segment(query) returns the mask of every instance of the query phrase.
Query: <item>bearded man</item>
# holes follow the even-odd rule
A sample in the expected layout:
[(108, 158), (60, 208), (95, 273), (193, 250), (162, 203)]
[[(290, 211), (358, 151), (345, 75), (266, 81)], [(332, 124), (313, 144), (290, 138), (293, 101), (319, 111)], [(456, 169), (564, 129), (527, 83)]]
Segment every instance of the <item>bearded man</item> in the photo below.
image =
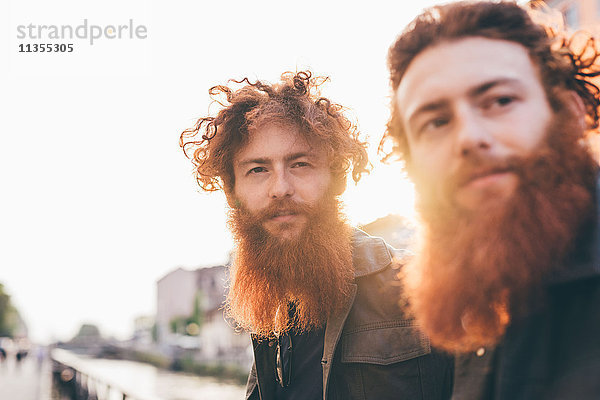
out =
[(207, 191), (224, 189), (230, 208), (229, 223), (238, 248), (230, 272), (230, 285), (226, 305), (229, 316), (252, 335), (254, 362), (247, 384), (247, 399), (380, 399), (403, 398), (435, 399), (450, 398), (453, 363), (451, 359), (431, 349), (427, 338), (420, 333), (395, 300), (399, 294), (392, 265), (393, 250), (384, 241), (349, 227), (340, 211), (339, 195), (344, 192), (347, 172), (358, 182), (368, 163), (365, 146), (359, 139), (359, 132), (344, 114), (342, 107), (320, 96), (319, 87), (324, 78), (311, 78), (310, 72), (284, 73), (281, 82), (273, 85), (261, 82), (232, 81), (241, 87), (215, 86), (209, 92), (223, 106), (215, 117), (200, 118), (195, 127), (182, 133), (181, 145), (192, 160), (199, 186)]
[(400, 155), (417, 191), (419, 211), (423, 222), (423, 239), (419, 255), (403, 270), (407, 295), (413, 312), (433, 344), (460, 355), (455, 364), (454, 399), (600, 399), (600, 273), (597, 194), (598, 166), (583, 139), (598, 127), (599, 90), (590, 79), (600, 74), (598, 48), (592, 38), (577, 44), (534, 22), (526, 10), (511, 2), (460, 2), (431, 8), (415, 19), (390, 48), (389, 63), (393, 91), (392, 114), (385, 137), (394, 139), (396, 154)]

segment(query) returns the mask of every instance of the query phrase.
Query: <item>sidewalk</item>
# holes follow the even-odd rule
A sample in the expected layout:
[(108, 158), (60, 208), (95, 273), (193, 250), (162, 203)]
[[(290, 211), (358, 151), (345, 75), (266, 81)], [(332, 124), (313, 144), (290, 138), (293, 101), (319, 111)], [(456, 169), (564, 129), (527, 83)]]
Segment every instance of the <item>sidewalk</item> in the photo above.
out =
[(28, 357), (18, 365), (12, 358), (0, 364), (0, 399), (37, 400), (51, 400), (51, 383), (50, 362), (45, 362), (40, 369), (36, 361), (33, 357)]

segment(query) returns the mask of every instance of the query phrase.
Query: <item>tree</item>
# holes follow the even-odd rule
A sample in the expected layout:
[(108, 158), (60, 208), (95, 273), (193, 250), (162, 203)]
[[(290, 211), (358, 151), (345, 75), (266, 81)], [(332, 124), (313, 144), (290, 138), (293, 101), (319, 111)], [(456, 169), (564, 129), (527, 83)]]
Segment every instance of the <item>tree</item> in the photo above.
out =
[(18, 315), (16, 308), (12, 305), (10, 297), (4, 290), (4, 285), (0, 283), (0, 337), (5, 336), (9, 337), (13, 337), (16, 327), (17, 321), (19, 320)]
[(99, 328), (93, 324), (82, 324), (78, 332), (72, 340), (75, 341), (97, 341), (101, 340), (101, 336)]

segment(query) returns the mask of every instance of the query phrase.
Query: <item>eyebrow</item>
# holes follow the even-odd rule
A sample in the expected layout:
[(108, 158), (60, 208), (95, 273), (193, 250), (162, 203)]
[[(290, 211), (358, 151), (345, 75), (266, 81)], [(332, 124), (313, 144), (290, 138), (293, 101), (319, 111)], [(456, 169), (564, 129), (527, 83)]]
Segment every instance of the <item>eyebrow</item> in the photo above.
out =
[[(261, 157), (259, 158), (254, 158), (240, 161), (238, 164), (239, 167), (244, 167), (251, 164), (268, 164), (272, 162), (272, 159), (268, 158)], [(313, 154), (306, 152), (295, 152), (297, 153), (292, 153), (284, 157), (284, 161), (289, 162), (301, 158), (306, 157), (310, 159), (314, 158)]]
[[(481, 84), (467, 91), (467, 96), (471, 98), (477, 97), (495, 87), (503, 85), (509, 85), (521, 87), (522, 85), (519, 80), (512, 78), (498, 78)], [(449, 102), (446, 98), (440, 100), (436, 100), (425, 104), (417, 108), (408, 119), (409, 124), (412, 124), (415, 118), (424, 113), (437, 111), (447, 106)]]
[(437, 100), (420, 106), (412, 113), (408, 119), (408, 124), (413, 124), (415, 119), (423, 113), (432, 112), (445, 108), (448, 104), (448, 100), (443, 99), (441, 100)]
[(482, 94), (495, 87), (504, 85), (508, 85), (521, 87), (522, 83), (518, 80), (513, 78), (499, 78), (501, 79), (496, 79), (482, 84), (472, 89), (467, 92), (469, 97), (476, 97)]

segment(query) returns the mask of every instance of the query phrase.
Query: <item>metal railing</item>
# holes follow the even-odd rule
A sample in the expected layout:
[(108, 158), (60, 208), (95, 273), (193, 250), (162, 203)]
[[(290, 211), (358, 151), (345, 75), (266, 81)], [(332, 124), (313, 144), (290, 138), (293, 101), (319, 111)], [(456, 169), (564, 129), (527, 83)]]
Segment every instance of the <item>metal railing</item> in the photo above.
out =
[(53, 390), (60, 400), (162, 400), (156, 397), (151, 397), (147, 395), (141, 396), (131, 391), (133, 390), (123, 388), (118, 384), (105, 377), (101, 377), (86, 366), (84, 360), (75, 354), (63, 349), (54, 349), (51, 354), (53, 378)]

